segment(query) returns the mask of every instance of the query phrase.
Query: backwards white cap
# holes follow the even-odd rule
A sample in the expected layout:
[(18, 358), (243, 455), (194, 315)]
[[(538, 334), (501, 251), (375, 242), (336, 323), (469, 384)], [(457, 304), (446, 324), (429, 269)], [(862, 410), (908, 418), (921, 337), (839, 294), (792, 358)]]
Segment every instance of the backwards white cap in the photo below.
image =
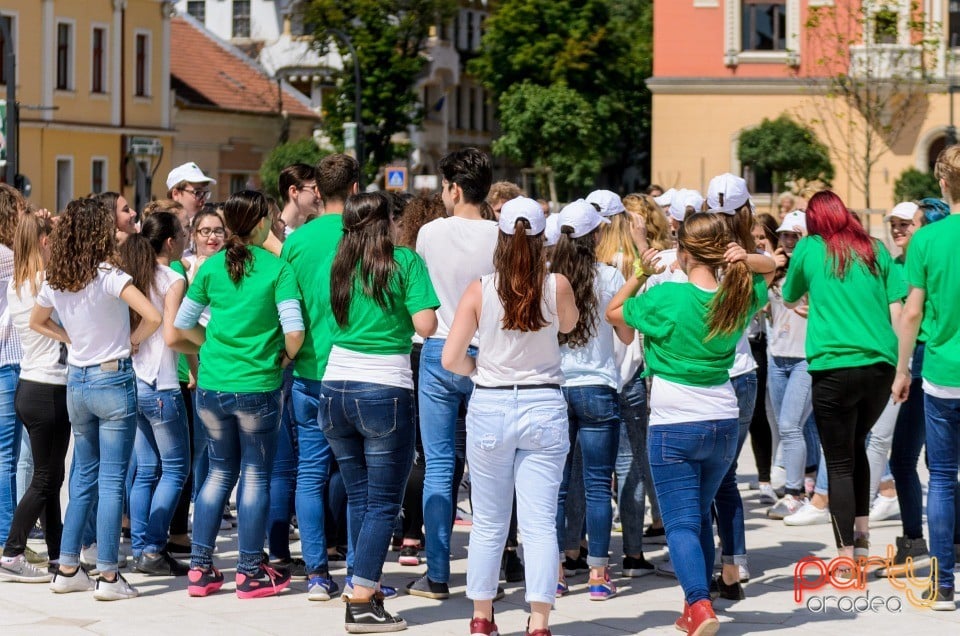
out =
[(535, 200), (521, 196), (508, 201), (502, 206), (498, 225), (501, 232), (510, 235), (514, 235), (516, 222), (521, 218), (527, 220), (530, 226), (526, 231), (526, 235), (536, 235), (545, 231), (546, 220), (541, 205)]

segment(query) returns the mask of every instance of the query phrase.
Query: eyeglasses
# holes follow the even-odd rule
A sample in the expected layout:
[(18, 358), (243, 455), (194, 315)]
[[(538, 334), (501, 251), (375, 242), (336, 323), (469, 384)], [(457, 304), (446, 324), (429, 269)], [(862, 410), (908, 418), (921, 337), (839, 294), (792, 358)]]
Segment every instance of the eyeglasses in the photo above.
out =
[(222, 237), (225, 236), (225, 230), (222, 228), (201, 228), (197, 230), (197, 234), (205, 238), (209, 237), (212, 234), (218, 237)]
[(198, 200), (204, 200), (210, 196), (210, 190), (202, 190), (188, 189), (184, 188), (180, 191), (191, 194)]
[(310, 191), (316, 194), (319, 194), (319, 188), (317, 184), (313, 184), (311, 185), (304, 185), (298, 188), (299, 191)]

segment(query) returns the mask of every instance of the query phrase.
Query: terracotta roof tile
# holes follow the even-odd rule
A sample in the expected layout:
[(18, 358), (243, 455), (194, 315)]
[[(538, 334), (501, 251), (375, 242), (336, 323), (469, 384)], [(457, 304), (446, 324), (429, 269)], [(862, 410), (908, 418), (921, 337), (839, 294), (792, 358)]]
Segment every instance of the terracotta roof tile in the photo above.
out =
[[(171, 19), (171, 74), (174, 79), (173, 85), (181, 84), (190, 90), (177, 94), (187, 102), (209, 107), (210, 105), (227, 110), (257, 113), (276, 113), (278, 105), (278, 84), (272, 79), (250, 59), (226, 43), (219, 40), (212, 34), (180, 17)], [(288, 87), (283, 88), (282, 109), (292, 116), (307, 117), (319, 119), (319, 115), (312, 110)]]

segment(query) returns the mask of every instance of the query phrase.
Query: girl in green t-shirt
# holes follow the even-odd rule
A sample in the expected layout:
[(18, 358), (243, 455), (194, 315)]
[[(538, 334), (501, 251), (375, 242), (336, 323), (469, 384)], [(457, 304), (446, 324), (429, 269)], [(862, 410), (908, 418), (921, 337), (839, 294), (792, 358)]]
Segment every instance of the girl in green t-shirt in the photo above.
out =
[(677, 259), (689, 282), (666, 282), (635, 298), (645, 278), (664, 270), (657, 267), (657, 251), (649, 248), (641, 255), (640, 266), (609, 304), (605, 316), (614, 326), (627, 324), (643, 333), (648, 372), (653, 378), (648, 446), (651, 470), (661, 508), (671, 559), (685, 595), (684, 612), (677, 625), (690, 633), (718, 622), (710, 604), (709, 588), (714, 554), (711, 508), (716, 493), (736, 455), (739, 431), (739, 404), (729, 377), (737, 344), (752, 315), (766, 303), (767, 283), (776, 268), (770, 257), (748, 252), (738, 244), (725, 219), (717, 214), (694, 213), (679, 226)]

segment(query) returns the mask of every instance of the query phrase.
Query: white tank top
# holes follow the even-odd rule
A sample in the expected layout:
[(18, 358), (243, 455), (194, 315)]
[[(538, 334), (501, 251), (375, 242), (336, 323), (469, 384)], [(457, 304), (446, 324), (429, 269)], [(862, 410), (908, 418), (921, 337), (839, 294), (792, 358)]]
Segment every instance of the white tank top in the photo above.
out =
[(514, 330), (505, 330), (502, 325), (504, 310), (496, 289), (496, 274), (482, 276), (482, 301), (478, 332), (480, 345), (476, 365), (475, 383), (479, 386), (492, 387), (522, 385), (563, 384), (564, 378), (561, 368), (561, 357), (558, 339), (558, 320), (555, 275), (549, 274), (545, 278), (541, 303), (542, 316), (549, 322), (546, 326), (535, 332), (522, 332)]

